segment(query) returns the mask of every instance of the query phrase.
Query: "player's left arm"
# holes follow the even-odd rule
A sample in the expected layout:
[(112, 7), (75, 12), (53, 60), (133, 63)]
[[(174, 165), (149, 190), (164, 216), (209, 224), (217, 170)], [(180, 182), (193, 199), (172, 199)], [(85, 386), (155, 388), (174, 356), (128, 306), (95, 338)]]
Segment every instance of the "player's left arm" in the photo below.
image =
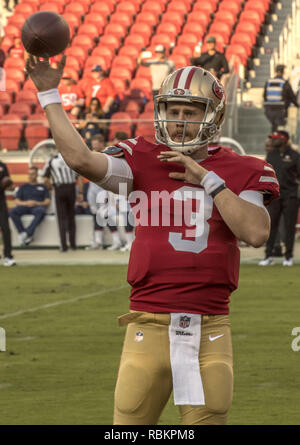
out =
[[(269, 237), (270, 229), (270, 218), (268, 213), (265, 208), (249, 202), (238, 196), (228, 188), (225, 188), (214, 197), (214, 203), (218, 210), (224, 221), (236, 237), (241, 240), (254, 247), (259, 247), (263, 245)], [(193, 184), (198, 185), (202, 182), (204, 178), (209, 172), (190, 157), (177, 152), (163, 152), (158, 157), (161, 161), (181, 163), (185, 168), (185, 173), (174, 172), (170, 173), (169, 177), (185, 181)]]

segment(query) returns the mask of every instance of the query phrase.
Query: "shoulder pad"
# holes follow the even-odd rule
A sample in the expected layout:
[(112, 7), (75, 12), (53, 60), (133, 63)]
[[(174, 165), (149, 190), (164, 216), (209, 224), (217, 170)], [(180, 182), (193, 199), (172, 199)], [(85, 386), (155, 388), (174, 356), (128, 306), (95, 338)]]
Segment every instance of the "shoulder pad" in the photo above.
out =
[(114, 146), (107, 146), (103, 152), (104, 153), (111, 156), (118, 157), (123, 157), (124, 155), (123, 151), (120, 147)]

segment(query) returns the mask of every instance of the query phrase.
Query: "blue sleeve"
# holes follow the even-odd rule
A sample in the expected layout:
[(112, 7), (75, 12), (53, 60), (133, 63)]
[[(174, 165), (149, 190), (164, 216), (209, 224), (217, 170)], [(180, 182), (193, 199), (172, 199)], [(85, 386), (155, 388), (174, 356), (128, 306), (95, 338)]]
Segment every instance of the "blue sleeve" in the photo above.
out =
[(24, 200), (23, 194), (24, 188), (22, 185), (18, 190), (16, 194), (16, 198), (22, 201)]
[(50, 198), (50, 196), (48, 188), (45, 186), (44, 187), (44, 199), (49, 198)]

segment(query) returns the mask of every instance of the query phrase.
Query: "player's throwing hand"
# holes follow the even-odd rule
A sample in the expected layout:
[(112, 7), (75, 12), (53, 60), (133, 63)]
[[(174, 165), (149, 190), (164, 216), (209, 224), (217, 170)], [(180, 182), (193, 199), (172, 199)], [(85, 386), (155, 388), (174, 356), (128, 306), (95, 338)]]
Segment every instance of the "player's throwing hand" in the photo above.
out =
[(50, 90), (58, 87), (65, 65), (67, 56), (63, 55), (59, 63), (57, 68), (52, 68), (49, 63), (49, 59), (45, 59), (41, 60), (33, 55), (29, 55), (28, 59), (27, 59), (25, 68), (38, 90), (40, 92)]
[(163, 152), (157, 157), (163, 162), (175, 162), (180, 164), (185, 167), (185, 172), (182, 173), (178, 172), (173, 172), (169, 173), (169, 177), (173, 179), (182, 180), (196, 185), (200, 184), (200, 183), (208, 171), (200, 165), (194, 160), (190, 157), (176, 151), (166, 151), (168, 152)]

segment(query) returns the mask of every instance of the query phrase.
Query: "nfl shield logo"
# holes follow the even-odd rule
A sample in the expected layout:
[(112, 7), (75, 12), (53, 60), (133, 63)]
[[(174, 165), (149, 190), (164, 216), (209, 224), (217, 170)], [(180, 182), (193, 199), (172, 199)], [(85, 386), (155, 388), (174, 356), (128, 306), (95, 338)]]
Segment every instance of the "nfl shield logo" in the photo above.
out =
[(185, 328), (189, 327), (190, 323), (191, 317), (185, 316), (181, 316), (180, 319), (179, 325), (181, 328)]
[(135, 335), (135, 340), (136, 342), (140, 342), (143, 341), (144, 337), (144, 333), (141, 331), (137, 331)]

